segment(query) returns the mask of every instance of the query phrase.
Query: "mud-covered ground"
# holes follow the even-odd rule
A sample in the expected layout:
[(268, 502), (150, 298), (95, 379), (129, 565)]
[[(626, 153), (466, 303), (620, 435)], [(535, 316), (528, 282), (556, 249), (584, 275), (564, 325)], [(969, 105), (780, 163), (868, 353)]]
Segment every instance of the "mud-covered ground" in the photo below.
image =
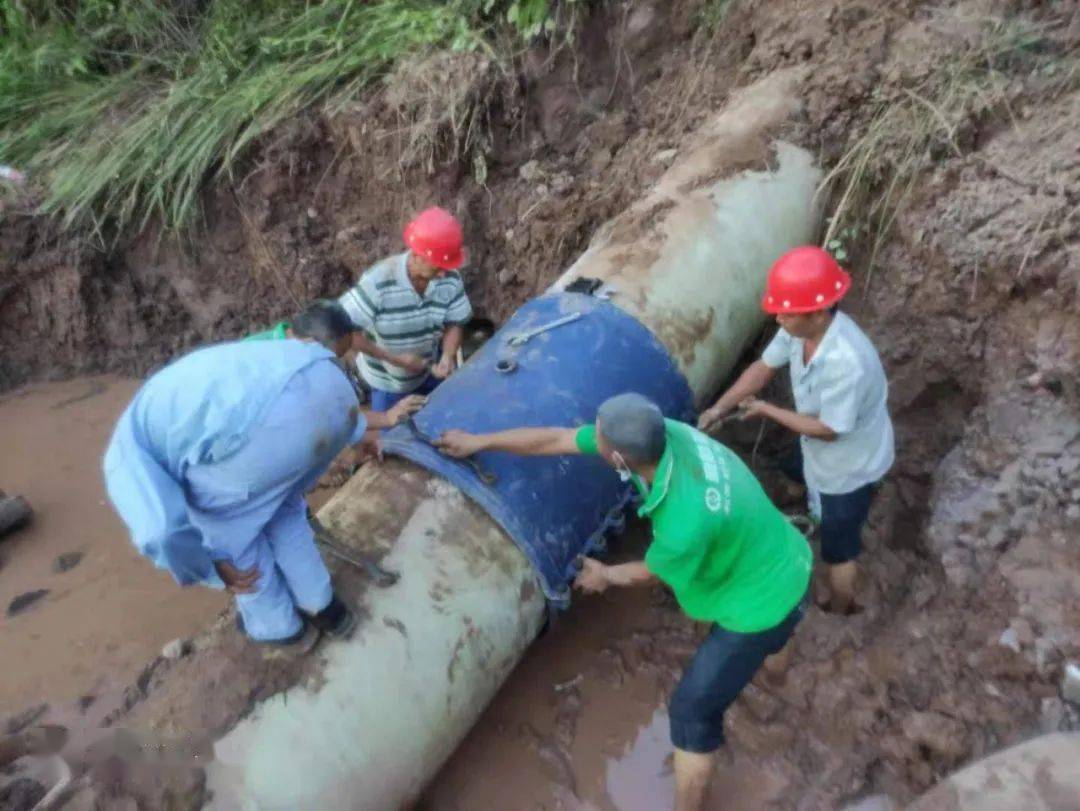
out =
[[(597, 226), (626, 206), (675, 159), (686, 135), (737, 87), (781, 67), (802, 66), (805, 109), (788, 137), (815, 150), (828, 170), (872, 120), (883, 99), (898, 99), (999, 20), (1023, 20), (1037, 33), (1018, 58), (1005, 62), (963, 115), (943, 122), (943, 146), (934, 148), (876, 253), (869, 232), (844, 237), (857, 287), (845, 305), (876, 340), (890, 378), (899, 459), (873, 510), (859, 616), (843, 620), (812, 611), (797, 637), (798, 656), (784, 689), (750, 689), (728, 719), (733, 762), (721, 772), (722, 795), (753, 798), (748, 807), (835, 808), (868, 794), (906, 801), (966, 760), (1045, 730), (1073, 725), (1078, 715), (1058, 695), (1064, 662), (1080, 660), (1080, 363), (1080, 93), (1062, 78), (1080, 41), (1080, 10), (1068, 2), (810, 2), (733, 3), (713, 34), (703, 31), (698, 4), (637, 1), (590, 19), (575, 46), (531, 50), (508, 69), (475, 55), (433, 56), (396, 73), (378, 93), (334, 118), (307, 116), (265, 142), (239, 185), (207, 190), (207, 229), (181, 246), (150, 233), (129, 236), (108, 252), (65, 236), (13, 203), (0, 221), (0, 389), (33, 379), (112, 370), (138, 375), (185, 347), (246, 331), (291, 312), (301, 300), (338, 292), (369, 262), (395, 248), (407, 213), (434, 201), (456, 210), (466, 221), (474, 260), (464, 276), (479, 310), (497, 320), (544, 287), (580, 252)], [(516, 807), (650, 808), (669, 791), (662, 703), (698, 633), (657, 592), (580, 601), (563, 625), (537, 644), (424, 799), (430, 809), (472, 808), (492, 797)], [(32, 668), (47, 649), (50, 662), (112, 662), (113, 651), (76, 652), (50, 633), (22, 654)], [(0, 420), (0, 454), (17, 469), (28, 450)], [(123, 663), (148, 655), (168, 633), (155, 631), (123, 651)], [(754, 462), (767, 479), (767, 456), (783, 439), (770, 429)], [(748, 428), (726, 438), (749, 454), (757, 430)], [(24, 642), (29, 612), (0, 629)], [(73, 529), (58, 529), (57, 547), (79, 547)], [(884, 162), (905, 160), (883, 139)], [(453, 93), (455, 118), (437, 102)]]
[[(213, 619), (225, 604), (222, 595), (205, 590), (178, 590), (169, 576), (144, 566), (125, 538), (122, 524), (108, 504), (99, 472), (99, 457), (115, 420), (136, 388), (136, 381), (103, 376), (31, 386), (0, 397), (0, 422), (4, 427), (0, 465), (0, 479), (8, 492), (22, 494), (37, 513), (30, 525), (0, 541), (0, 648), (4, 662), (0, 693), (3, 717), (40, 704), (73, 705), (128, 685), (164, 644)], [(46, 592), (20, 612), (8, 611), (12, 603), (23, 595)]]

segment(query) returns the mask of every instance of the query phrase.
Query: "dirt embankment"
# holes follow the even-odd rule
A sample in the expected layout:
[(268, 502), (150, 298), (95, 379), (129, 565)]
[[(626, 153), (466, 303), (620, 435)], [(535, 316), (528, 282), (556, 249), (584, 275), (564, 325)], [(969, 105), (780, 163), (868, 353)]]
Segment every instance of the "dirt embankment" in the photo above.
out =
[[(1075, 379), (1080, 357), (1080, 255), (1076, 189), (1080, 187), (1080, 96), (1044, 66), (1019, 58), (1004, 65), (978, 105), (943, 123), (943, 137), (875, 253), (869, 233), (844, 238), (857, 284), (847, 306), (876, 340), (890, 377), (900, 456), (871, 516), (861, 614), (846, 621), (813, 612), (799, 633), (797, 662), (783, 691), (751, 690), (731, 712), (729, 737), (744, 773), (769, 774), (768, 800), (780, 807), (831, 808), (870, 792), (907, 800), (960, 763), (1045, 729), (1074, 726), (1078, 716), (1057, 694), (1064, 661), (1080, 658), (1080, 390)], [(234, 335), (287, 314), (306, 298), (338, 293), (366, 263), (396, 248), (406, 213), (434, 201), (456, 210), (467, 221), (474, 260), (465, 278), (479, 309), (497, 319), (548, 284), (584, 246), (596, 226), (622, 209), (675, 158), (684, 135), (734, 87), (780, 67), (807, 65), (805, 116), (788, 137), (816, 149), (831, 167), (888, 100), (968, 45), (989, 20), (1024, 18), (1037, 34), (1027, 51), (1066, 61), (1080, 40), (1080, 15), (1071, 4), (984, 1), (879, 3), (778, 1), (733, 4), (712, 39), (702, 31), (695, 3), (635, 3), (589, 21), (575, 46), (528, 52), (510, 73), (478, 56), (432, 57), (397, 72), (380, 92), (332, 119), (305, 118), (266, 143), (237, 187), (207, 192), (207, 230), (182, 248), (147, 234), (108, 253), (54, 234), (46, 223), (10, 211), (0, 225), (0, 388), (36, 376), (105, 368), (139, 372), (198, 341)], [(536, 798), (594, 802), (607, 791), (586, 753), (612, 715), (588, 686), (571, 686), (520, 708), (503, 694), (432, 791), (431, 808), (471, 807), (469, 791), (509, 769), (540, 769)], [(614, 622), (593, 657), (528, 663), (508, 690), (593, 676), (652, 707), (677, 675), (696, 633), (666, 605), (636, 603), (641, 622)], [(905, 160), (884, 140), (885, 163)], [(441, 104), (452, 93), (455, 114)]]
[(719, 97), (682, 95), (642, 107), (659, 73), (676, 73), (685, 82), (676, 55), (687, 47), (695, 18), (693, 4), (678, 4), (673, 12), (645, 4), (587, 20), (577, 46), (537, 47), (508, 63), (473, 54), (435, 54), (400, 67), (377, 92), (333, 116), (307, 116), (267, 138), (236, 185), (215, 187), (205, 193), (205, 230), (178, 244), (155, 231), (121, 237), (114, 248), (103, 252), (91, 241), (59, 236), (49, 224), (11, 205), (0, 224), (0, 390), (28, 378), (104, 370), (141, 373), (194, 343), (230, 337), (282, 318), (313, 297), (338, 295), (371, 261), (401, 249), (401, 228), (410, 214), (434, 202), (455, 211), (466, 223), (471, 262), (464, 275), (477, 309), (499, 320), (543, 287), (583, 248), (595, 227), (625, 207), (643, 183), (666, 168), (653, 154), (674, 144), (688, 117), (716, 106)]

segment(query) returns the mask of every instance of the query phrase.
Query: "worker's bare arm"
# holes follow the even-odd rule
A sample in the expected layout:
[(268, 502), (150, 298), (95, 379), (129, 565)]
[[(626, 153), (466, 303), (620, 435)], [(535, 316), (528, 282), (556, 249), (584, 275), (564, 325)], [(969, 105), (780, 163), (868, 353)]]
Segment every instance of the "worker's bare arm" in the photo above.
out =
[(774, 404), (751, 398), (741, 405), (745, 418), (755, 417), (767, 417), (796, 433), (825, 441), (835, 441), (839, 435), (830, 427), (815, 416), (801, 414)]
[(443, 337), (441, 358), (432, 369), (433, 376), (441, 379), (449, 376), (454, 370), (456, 366), (456, 354), (462, 343), (464, 336), (464, 328), (457, 323), (448, 327)]
[(658, 579), (647, 567), (645, 563), (640, 561), (609, 566), (591, 558), (585, 558), (580, 572), (574, 583), (576, 588), (586, 593), (601, 593), (611, 586), (623, 587), (644, 586), (654, 584)]
[(421, 395), (409, 395), (401, 400), (385, 412), (363, 410), (368, 427), (372, 429), (388, 428), (396, 425), (411, 416), (422, 408), (426, 403), (426, 397)]
[(698, 427), (704, 429), (726, 416), (742, 401), (759, 393), (774, 377), (776, 370), (769, 366), (761, 360), (757, 360), (748, 367), (737, 380), (717, 401), (714, 405), (702, 413), (699, 419)]
[(522, 428), (486, 434), (472, 434), (458, 430), (448, 431), (436, 441), (435, 445), (444, 453), (455, 458), (464, 458), (482, 451), (502, 451), (525, 456), (541, 456), (570, 455), (580, 453), (575, 440), (576, 429), (562, 428)]
[(424, 371), (427, 367), (427, 362), (422, 358), (414, 354), (394, 354), (379, 346), (363, 332), (358, 330), (352, 334), (352, 349), (381, 361), (404, 368), (411, 372), (416, 373)]

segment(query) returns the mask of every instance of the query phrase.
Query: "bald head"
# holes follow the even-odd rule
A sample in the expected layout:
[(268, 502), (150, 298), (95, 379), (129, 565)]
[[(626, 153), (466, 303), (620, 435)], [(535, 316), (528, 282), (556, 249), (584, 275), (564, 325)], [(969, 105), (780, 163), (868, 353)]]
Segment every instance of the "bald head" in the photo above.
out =
[(597, 418), (597, 430), (610, 447), (621, 454), (629, 462), (639, 464), (654, 464), (660, 460), (666, 445), (664, 417), (658, 406), (643, 395), (632, 393), (624, 393), (610, 398), (599, 407)]

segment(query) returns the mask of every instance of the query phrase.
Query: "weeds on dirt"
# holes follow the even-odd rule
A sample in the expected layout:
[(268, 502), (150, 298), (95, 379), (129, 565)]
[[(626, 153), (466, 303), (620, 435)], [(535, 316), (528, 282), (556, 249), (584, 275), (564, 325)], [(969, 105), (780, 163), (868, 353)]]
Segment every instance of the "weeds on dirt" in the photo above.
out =
[(500, 85), (485, 79), (489, 72), (500, 72), (508, 81), (511, 73), (499, 61), (480, 54), (449, 54), (441, 51), (423, 58), (404, 62), (387, 78), (383, 95), (386, 105), (396, 113), (400, 126), (394, 131), (381, 135), (398, 141), (399, 170), (412, 165), (423, 165), (429, 173), (434, 172), (441, 156), (472, 157), (477, 181), (482, 184), (486, 178), (485, 146), (489, 136), (486, 118), (490, 91)]
[(698, 12), (698, 22), (709, 34), (714, 34), (724, 21), (736, 0), (705, 0)]
[(1074, 88), (1080, 80), (1080, 59), (1075, 51), (1056, 54), (1044, 47), (1049, 27), (1014, 18), (978, 20), (975, 35), (958, 40), (952, 57), (917, 81), (906, 85), (878, 87), (874, 92), (874, 111), (867, 126), (854, 133), (844, 153), (821, 185), (838, 196), (824, 240), (825, 247), (846, 258), (857, 241), (870, 244), (865, 285), (869, 286), (877, 255), (924, 171), (947, 157), (962, 157), (971, 151), (979, 122), (991, 115), (1016, 116), (1009, 102), (1014, 81), (1020, 76), (1037, 75), (1050, 79), (1049, 91)]
[(65, 227), (89, 227), (101, 236), (143, 226), (156, 217), (170, 230), (190, 226), (196, 218), (200, 191), (208, 177), (230, 177), (237, 162), (257, 139), (285, 120), (318, 103), (353, 98), (396, 63), (435, 48), (484, 49), (487, 29), (506, 18), (522, 37), (540, 31), (548, 17), (548, 0), (328, 0), (318, 3), (295, 0), (214, 0), (206, 4), (180, 0), (83, 0), (79, 3), (0, 4), (0, 161), (24, 169), (42, 189), (41, 213), (59, 216)]

